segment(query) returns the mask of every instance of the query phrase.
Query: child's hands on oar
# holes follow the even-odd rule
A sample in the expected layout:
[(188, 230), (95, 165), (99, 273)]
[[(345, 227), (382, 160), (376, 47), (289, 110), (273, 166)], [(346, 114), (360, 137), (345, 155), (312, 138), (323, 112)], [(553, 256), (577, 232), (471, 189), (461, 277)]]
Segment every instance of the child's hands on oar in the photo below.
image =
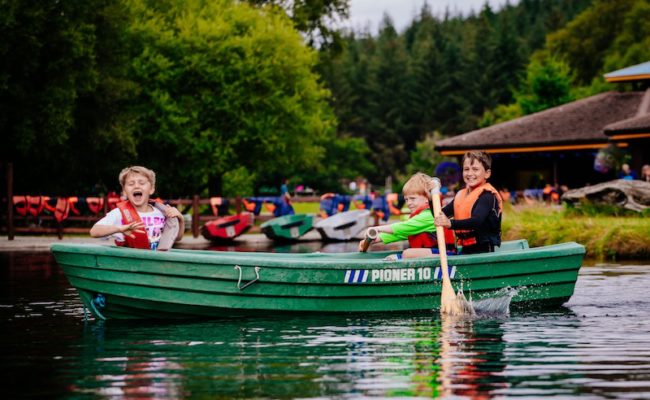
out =
[(362, 252), (366, 252), (368, 248), (372, 242), (376, 241), (377, 237), (378, 237), (378, 233), (377, 229), (373, 228), (368, 228), (367, 233), (366, 231), (366, 236), (359, 244), (359, 251)]

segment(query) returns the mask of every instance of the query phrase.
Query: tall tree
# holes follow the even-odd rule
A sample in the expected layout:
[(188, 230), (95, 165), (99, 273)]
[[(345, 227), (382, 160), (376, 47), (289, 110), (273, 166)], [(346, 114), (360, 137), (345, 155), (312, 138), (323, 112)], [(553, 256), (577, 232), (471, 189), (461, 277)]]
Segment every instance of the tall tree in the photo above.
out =
[[(0, 35), (3, 39), (0, 43), (0, 130), (3, 134), (4, 143), (0, 152), (2, 160), (14, 163), (16, 192), (41, 192), (56, 194), (71, 190), (88, 190), (102, 175), (102, 171), (113, 168), (134, 153), (135, 146), (127, 122), (119, 117), (118, 107), (132, 87), (126, 78), (126, 52), (123, 47), (123, 34), (128, 16), (117, 1), (90, 0), (85, 2), (0, 0)], [(89, 172), (88, 163), (97, 163), (98, 153), (112, 155), (101, 160), (98, 173)]]
[(408, 107), (408, 118), (415, 124), (412, 135), (404, 140), (408, 149), (414, 148), (416, 142), (422, 138), (426, 133), (433, 131), (434, 127), (438, 125), (438, 105), (442, 94), (440, 90), (441, 83), (440, 78), (440, 73), (443, 67), (440, 49), (441, 36), (439, 22), (432, 16), (426, 4), (420, 14), (420, 18), (414, 26), (414, 33), (410, 51), (410, 65), (409, 72), (410, 76), (406, 84), (406, 98), (409, 102)]
[(249, 3), (259, 5), (275, 5), (280, 7), (287, 12), (297, 30), (305, 34), (309, 42), (312, 46), (317, 44), (321, 46), (339, 46), (341, 41), (340, 33), (336, 28), (336, 21), (347, 18), (349, 13), (349, 0), (247, 0)]
[(603, 71), (607, 72), (637, 64), (650, 60), (650, 2), (646, 0), (637, 0), (632, 7), (624, 16), (624, 22), (622, 30), (606, 53)]
[(571, 93), (571, 88), (572, 80), (569, 68), (566, 64), (559, 60), (554, 59), (550, 59), (543, 62), (533, 61), (529, 66), (527, 70), (527, 77), (525, 81), (522, 85), (522, 89), (517, 95), (517, 102), (524, 114), (530, 114), (563, 104), (567, 103), (573, 100)]
[(564, 28), (548, 36), (545, 51), (549, 55), (558, 56), (567, 63), (576, 76), (576, 84), (589, 84), (593, 77), (603, 72), (605, 54), (625, 25), (625, 14), (630, 11), (637, 0), (619, 0), (615, 1), (601, 0), (596, 0), (594, 4), (579, 15)]
[[(324, 148), (318, 143), (334, 134), (334, 118), (327, 104), (328, 93), (319, 83), (313, 70), (316, 60), (316, 52), (307, 47), (284, 13), (268, 9), (263, 12), (246, 4), (225, 0), (207, 2), (175, 0), (160, 1), (132, 0), (129, 4), (136, 17), (132, 29), (140, 44), (138, 54), (133, 61), (134, 78), (141, 88), (133, 105), (137, 116), (138, 154), (153, 167), (164, 172), (175, 193), (196, 193), (209, 186), (211, 193), (220, 193), (223, 174), (243, 166), (256, 179), (275, 174), (288, 176), (294, 171), (309, 168), (318, 168), (324, 156)], [(240, 179), (242, 174), (228, 174), (233, 177)]]
[(372, 113), (368, 123), (366, 140), (373, 151), (374, 163), (377, 169), (373, 178), (378, 179), (391, 175), (406, 162), (406, 155), (402, 133), (409, 129), (409, 122), (406, 116), (406, 95), (404, 83), (408, 75), (408, 57), (402, 40), (396, 31), (389, 17), (385, 15), (377, 41), (377, 49), (369, 70), (370, 76), (370, 90), (369, 107)]

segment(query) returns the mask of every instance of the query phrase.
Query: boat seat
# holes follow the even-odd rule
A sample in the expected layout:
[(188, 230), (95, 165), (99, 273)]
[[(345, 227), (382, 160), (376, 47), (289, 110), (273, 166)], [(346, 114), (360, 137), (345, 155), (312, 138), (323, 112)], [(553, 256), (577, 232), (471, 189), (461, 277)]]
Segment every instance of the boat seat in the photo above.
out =
[(520, 250), (529, 249), (529, 245), (526, 239), (520, 239), (518, 240), (506, 241), (501, 243), (501, 246), (496, 248), (495, 251), (507, 251)]
[(238, 219), (230, 221), (228, 221), (217, 225), (218, 228), (226, 228), (237, 224), (241, 221)]
[(281, 225), (282, 230), (283, 229), (286, 229), (299, 226), (302, 225), (304, 221), (303, 220), (299, 220), (287, 224)]
[(334, 230), (342, 230), (353, 226), (358, 222), (356, 221), (352, 221), (335, 227), (334, 226)]

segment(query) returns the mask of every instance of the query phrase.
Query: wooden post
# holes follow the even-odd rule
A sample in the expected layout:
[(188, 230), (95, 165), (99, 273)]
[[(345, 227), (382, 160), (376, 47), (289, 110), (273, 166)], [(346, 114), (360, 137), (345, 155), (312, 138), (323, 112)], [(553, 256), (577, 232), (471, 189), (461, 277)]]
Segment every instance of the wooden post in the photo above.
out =
[(235, 203), (235, 208), (236, 214), (240, 214), (241, 213), (242, 205), (242, 200), (240, 196), (236, 196)]
[(194, 238), (197, 238), (199, 235), (199, 220), (200, 216), (199, 211), (199, 197), (198, 195), (194, 195), (193, 199), (192, 208), (192, 233)]
[(13, 165), (10, 161), (7, 165), (7, 220), (8, 240), (14, 240), (14, 234), (13, 207)]

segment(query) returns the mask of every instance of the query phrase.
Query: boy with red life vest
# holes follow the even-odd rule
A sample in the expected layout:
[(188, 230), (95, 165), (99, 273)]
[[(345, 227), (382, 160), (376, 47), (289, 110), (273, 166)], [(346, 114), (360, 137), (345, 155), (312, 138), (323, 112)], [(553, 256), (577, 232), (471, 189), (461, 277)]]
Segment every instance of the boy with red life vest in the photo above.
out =
[(92, 227), (90, 233), (91, 237), (114, 237), (116, 245), (142, 249), (161, 250), (169, 250), (175, 241), (181, 240), (184, 232), (184, 218), (178, 209), (158, 203), (150, 203), (149, 199), (155, 190), (155, 172), (142, 166), (131, 166), (122, 170), (119, 175), (119, 179), (123, 192), (127, 199), (118, 203), (116, 208), (112, 210)]
[(502, 198), (496, 189), (486, 181), (491, 177), (491, 157), (483, 151), (469, 151), (464, 154), (462, 162), (462, 174), (466, 187), (458, 191), (454, 199), (442, 209), (442, 213), (435, 216), (435, 225), (454, 230), (457, 240), (457, 249), (460, 254), (474, 254), (494, 251), (494, 247), (501, 245), (501, 214), (503, 209)]
[[(432, 187), (431, 177), (422, 173), (415, 173), (406, 183), (403, 188), (404, 200), (411, 213), (408, 220), (391, 224), (377, 226), (372, 228), (379, 233), (371, 243), (381, 243), (385, 244), (408, 239), (410, 248), (403, 251), (401, 255), (396, 255), (396, 259), (426, 257), (438, 252), (434, 221), (429, 204), (429, 194)], [(447, 250), (453, 252), (454, 246), (453, 235), (450, 231), (446, 236)], [(365, 239), (359, 243), (359, 250), (363, 252)]]

